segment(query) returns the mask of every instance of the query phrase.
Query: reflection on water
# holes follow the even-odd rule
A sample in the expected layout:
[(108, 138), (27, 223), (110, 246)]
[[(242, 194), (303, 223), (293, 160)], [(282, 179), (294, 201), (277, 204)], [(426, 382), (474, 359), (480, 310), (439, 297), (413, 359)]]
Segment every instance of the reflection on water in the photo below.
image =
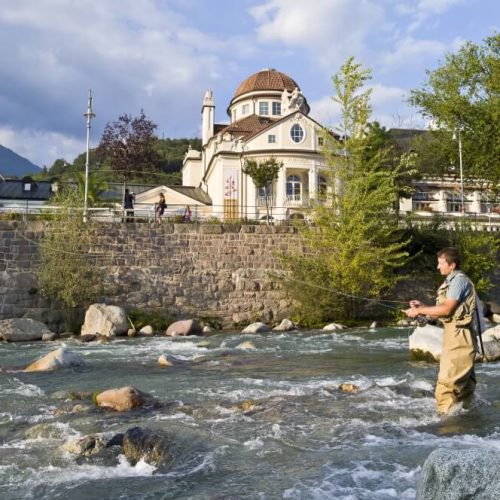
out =
[[(436, 414), (432, 395), (438, 365), (409, 360), (407, 329), (355, 329), (342, 333), (312, 332), (256, 335), (220, 334), (208, 337), (132, 339), (120, 339), (108, 344), (80, 344), (70, 340), (68, 347), (84, 357), (86, 365), (83, 369), (48, 373), (27, 373), (9, 370), (0, 371), (0, 498), (94, 498), (106, 491), (106, 498), (160, 499), (165, 498), (262, 498), (413, 499), (424, 458), (437, 447), (460, 448), (475, 446), (498, 449), (500, 444), (497, 414), (499, 404), (498, 384), (499, 364), (477, 366), (479, 406), (443, 421)], [(68, 438), (98, 432), (119, 433), (137, 425), (166, 432), (174, 438), (178, 454), (170, 470), (159, 472), (143, 461), (133, 466), (121, 455), (109, 454), (92, 458), (77, 457), (60, 448)], [(159, 408), (119, 414), (95, 408), (90, 400), (72, 401), (66, 397), (79, 391), (91, 393), (130, 384), (169, 404)], [(57, 344), (0, 344), (1, 366), (23, 367), (58, 345)], [(156, 363), (161, 353), (178, 360), (173, 367), (161, 367)], [(342, 383), (352, 384), (357, 390), (351, 393), (338, 390)]]

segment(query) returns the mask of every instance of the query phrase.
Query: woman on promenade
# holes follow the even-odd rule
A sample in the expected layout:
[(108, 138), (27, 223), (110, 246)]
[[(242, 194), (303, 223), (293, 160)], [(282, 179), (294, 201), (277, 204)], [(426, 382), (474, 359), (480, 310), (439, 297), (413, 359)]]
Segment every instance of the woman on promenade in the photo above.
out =
[(156, 211), (156, 219), (158, 224), (161, 225), (162, 223), (162, 217), (166, 208), (166, 201), (163, 193), (161, 193), (160, 192), (158, 204), (157, 202), (155, 213)]

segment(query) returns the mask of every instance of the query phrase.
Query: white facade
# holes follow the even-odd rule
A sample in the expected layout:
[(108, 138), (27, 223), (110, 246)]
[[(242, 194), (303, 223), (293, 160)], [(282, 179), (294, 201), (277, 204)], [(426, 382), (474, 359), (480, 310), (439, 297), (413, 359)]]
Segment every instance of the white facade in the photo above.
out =
[[(323, 185), (326, 179), (326, 165), (321, 153), (320, 125), (308, 116), (310, 109), (297, 84), (288, 76), (271, 69), (265, 69), (251, 76), (239, 86), (227, 109), (230, 121), (227, 125), (218, 125), (214, 123), (215, 102), (211, 90), (205, 94), (202, 109), (202, 152), (189, 150), (182, 165), (183, 185), (198, 186), (205, 190), (212, 200), (212, 215), (224, 219), (261, 218), (266, 216), (266, 195), (270, 203), (273, 219), (283, 219), (301, 213), (318, 192), (318, 184)], [(283, 163), (278, 179), (268, 191), (258, 193), (252, 180), (242, 172), (245, 159), (265, 160), (272, 157)]]

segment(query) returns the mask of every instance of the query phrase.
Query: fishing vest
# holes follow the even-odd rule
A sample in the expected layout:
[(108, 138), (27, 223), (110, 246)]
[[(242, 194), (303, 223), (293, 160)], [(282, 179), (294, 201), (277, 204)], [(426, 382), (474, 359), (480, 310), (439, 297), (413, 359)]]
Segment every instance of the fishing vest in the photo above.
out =
[(446, 279), (437, 291), (437, 297), (436, 301), (437, 305), (442, 305), (446, 300), (449, 287), (452, 280), (460, 274), (468, 280), (471, 286), (471, 289), (469, 293), (461, 303), (457, 307), (451, 316), (440, 318), (445, 323), (453, 323), (454, 326), (461, 327), (472, 325), (476, 306), (475, 291), (473, 285), (465, 274), (458, 270), (451, 278), (450, 280)]

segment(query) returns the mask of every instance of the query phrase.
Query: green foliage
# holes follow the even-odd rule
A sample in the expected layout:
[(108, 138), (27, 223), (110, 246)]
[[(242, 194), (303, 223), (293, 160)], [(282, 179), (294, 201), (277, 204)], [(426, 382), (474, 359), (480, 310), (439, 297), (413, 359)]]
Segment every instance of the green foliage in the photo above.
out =
[[(274, 158), (272, 157), (265, 160), (259, 162), (259, 161), (251, 159), (246, 159), (242, 168), (243, 173), (251, 177), (257, 189), (265, 188), (269, 188), (278, 177), (279, 171), (283, 167), (283, 162), (279, 162)], [(267, 195), (265, 199), (266, 203), (266, 219), (269, 224), (270, 217), (269, 200)]]
[(311, 249), (310, 253), (303, 256), (299, 254), (288, 255), (283, 258), (291, 271), (291, 277), (287, 282), (288, 289), (299, 304), (298, 312), (304, 324), (316, 324), (333, 319), (351, 320), (359, 317), (362, 305), (381, 298), (403, 277), (394, 272), (403, 265), (408, 255), (404, 248), (407, 242), (401, 240), (401, 233), (398, 229), (394, 209), (398, 194), (397, 180), (400, 173), (399, 168), (387, 169), (388, 152), (367, 133), (367, 121), (370, 114), (369, 91), (362, 91), (363, 84), (370, 78), (368, 70), (363, 70), (351, 58), (342, 66), (340, 74), (333, 77), (336, 93), (335, 101), (342, 105), (341, 137), (326, 132), (324, 153), (330, 166), (332, 183), (330, 198), (315, 208), (310, 215), (315, 225), (302, 229), (303, 243)]
[(437, 252), (443, 248), (452, 246), (457, 248), (461, 255), (461, 267), (474, 283), (477, 291), (482, 296), (487, 296), (488, 291), (493, 287), (492, 279), (493, 273), (497, 266), (497, 256), (500, 249), (500, 238), (496, 234), (483, 231), (476, 231), (468, 221), (459, 221), (451, 231), (442, 218), (436, 218), (433, 223), (420, 226), (412, 226), (410, 222), (406, 235), (411, 241), (408, 250), (410, 254), (416, 257), (411, 264), (412, 270), (415, 275), (428, 274), (436, 286), (442, 281), (442, 277), (436, 271)]
[(129, 312), (128, 315), (132, 323), (137, 331), (143, 327), (149, 325), (152, 327), (154, 332), (164, 332), (169, 325), (175, 321), (175, 317), (170, 313), (163, 311), (162, 312), (156, 311), (149, 311), (134, 309)]
[[(109, 188), (107, 183), (96, 175), (90, 176), (89, 174), (87, 184), (87, 203), (89, 207), (99, 205), (100, 195)], [(85, 195), (85, 172), (78, 172), (76, 175), (77, 187), (77, 191), (80, 198), (83, 202)]]
[(458, 224), (455, 230), (450, 233), (450, 245), (458, 248), (462, 257), (461, 267), (473, 282), (478, 293), (485, 294), (494, 286), (491, 280), (491, 274), (497, 267), (497, 254), (500, 249), (500, 238), (496, 235), (482, 231), (475, 231), (467, 221), (463, 221)]
[[(486, 39), (482, 46), (467, 42), (456, 53), (447, 55), (443, 64), (434, 71), (428, 71), (428, 80), (424, 87), (411, 92), (410, 103), (418, 107), (423, 115), (431, 119), (442, 133), (433, 137), (433, 154), (440, 149), (437, 137), (442, 141), (442, 150), (438, 156), (443, 168), (449, 168), (450, 162), (454, 165), (459, 165), (457, 144), (453, 144), (453, 131), (459, 129), (461, 133), (463, 156), (463, 173), (465, 179), (482, 179), (492, 188), (498, 190), (500, 185), (500, 35), (498, 33)], [(425, 148), (419, 148), (420, 153), (425, 152)], [(436, 162), (429, 162), (436, 169)]]
[(90, 229), (90, 224), (84, 224), (80, 207), (82, 206), (81, 199), (76, 191), (69, 189), (58, 193), (53, 197), (53, 203), (60, 207), (46, 231), (40, 246), (41, 262), (37, 272), (38, 282), (41, 294), (54, 300), (62, 306), (68, 326), (74, 326), (76, 312), (94, 302), (102, 291), (101, 275), (89, 257), (92, 241)]

